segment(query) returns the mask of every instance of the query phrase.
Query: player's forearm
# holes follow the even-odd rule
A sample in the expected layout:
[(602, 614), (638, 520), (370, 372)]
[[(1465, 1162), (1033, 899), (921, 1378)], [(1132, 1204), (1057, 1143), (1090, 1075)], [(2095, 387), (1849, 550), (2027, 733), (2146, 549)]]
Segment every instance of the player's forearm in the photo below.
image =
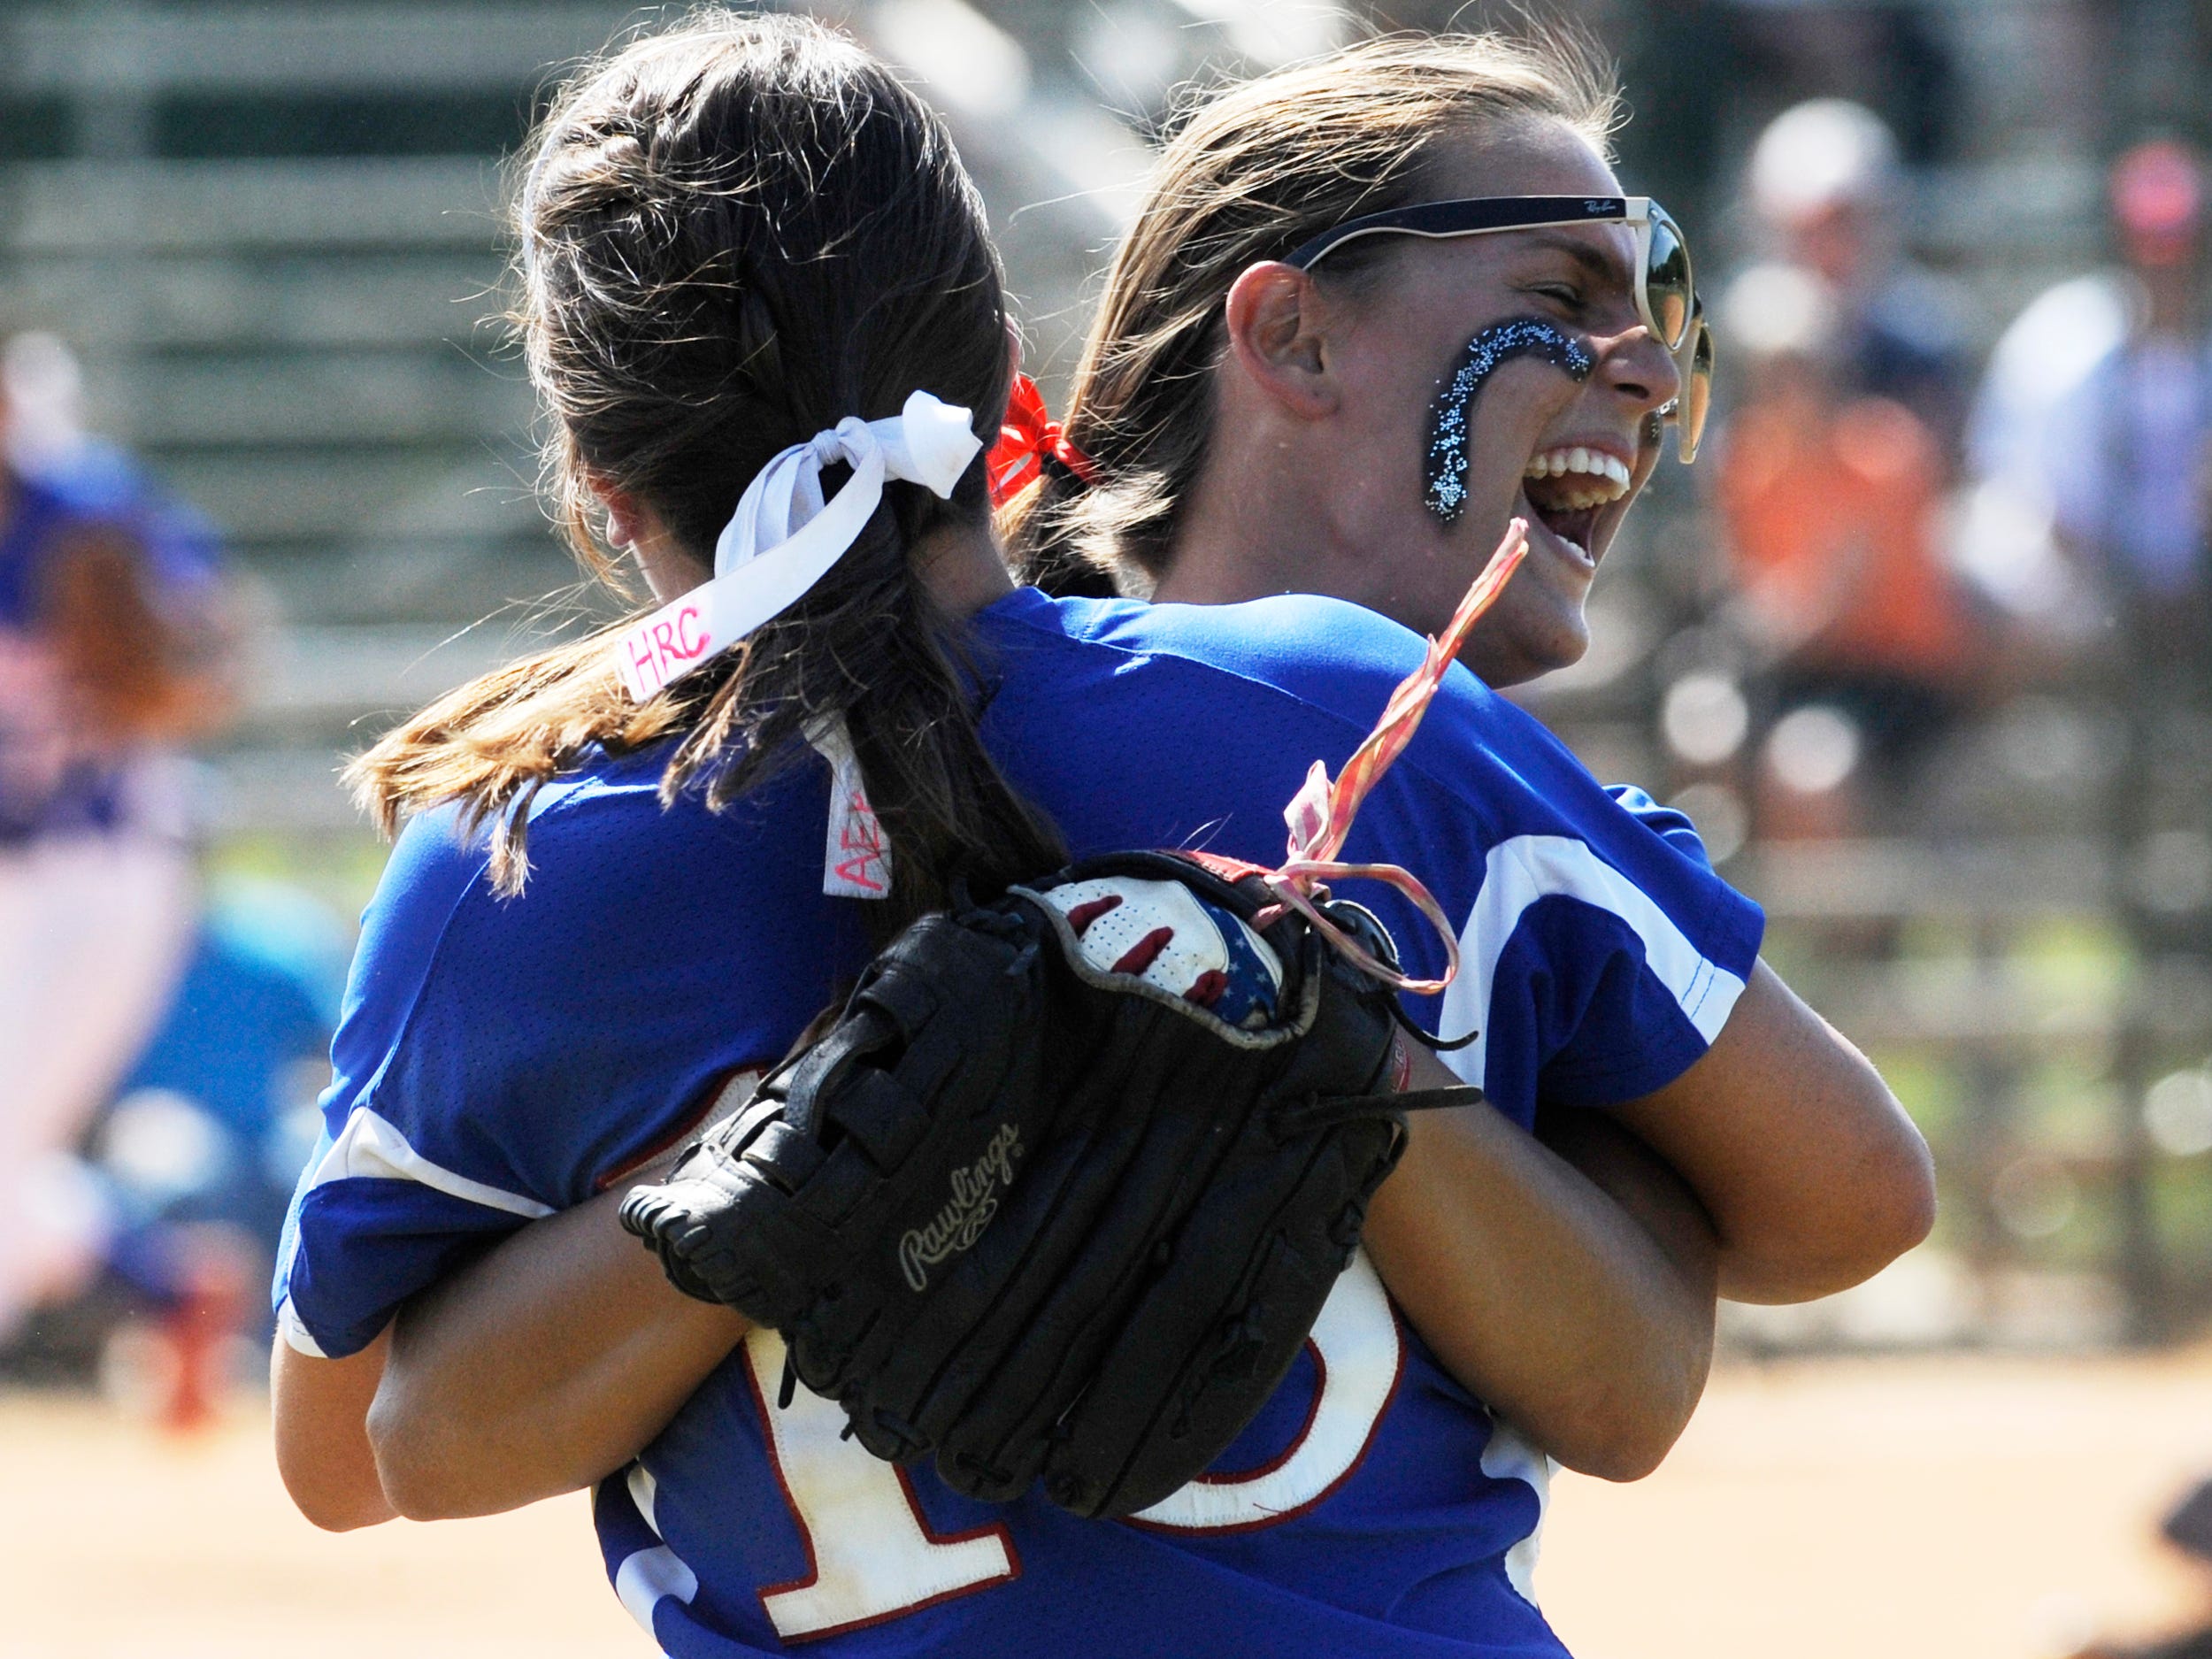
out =
[(1829, 1294), (1862, 1281), (1925, 1237), (1933, 1218), (1934, 1179), (1926, 1144), (1870, 1064), (1761, 963), (1709, 1053), (1666, 1089), (1620, 1108), (1617, 1115), (1689, 1182), (1712, 1218), (1719, 1244), (1721, 1294), (1747, 1302), (1792, 1302)]
[(321, 1359), (297, 1352), (279, 1334), (273, 1356), (271, 1379), (274, 1446), (280, 1477), (301, 1513), (315, 1525), (332, 1531), (350, 1530), (394, 1519), (398, 1512), (385, 1495), (365, 1427), (364, 1417), (378, 1386), (389, 1340), (385, 1333), (357, 1354), (341, 1359)]
[(384, 1486), (401, 1513), (418, 1520), (496, 1513), (591, 1484), (631, 1459), (661, 1430), (741, 1338), (746, 1326), (735, 1312), (690, 1300), (672, 1289), (654, 1260), (617, 1223), (621, 1188), (521, 1230), (484, 1257), (411, 1302), (399, 1317), (384, 1383), (369, 1414), (369, 1430)]
[[(1399, 1305), (1453, 1375), (1568, 1467), (1612, 1479), (1634, 1479), (1654, 1469), (1681, 1432), (1701, 1393), (1710, 1358), (1714, 1306), (1710, 1240), (1693, 1202), (1666, 1190), (1671, 1178), (1630, 1146), (1598, 1146), (1594, 1129), (1576, 1156), (1594, 1167), (1594, 1179), (1486, 1107), (1415, 1115), (1407, 1156), (1376, 1198), (1366, 1236), (1371, 1256)], [(1620, 1187), (1644, 1214), (1635, 1216), (1605, 1188)]]

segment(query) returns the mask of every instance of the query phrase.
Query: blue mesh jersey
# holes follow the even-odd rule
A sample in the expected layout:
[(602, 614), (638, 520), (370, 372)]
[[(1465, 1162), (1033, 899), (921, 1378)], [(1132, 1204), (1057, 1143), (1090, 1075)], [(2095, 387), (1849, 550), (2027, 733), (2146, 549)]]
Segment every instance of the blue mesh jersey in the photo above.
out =
[[(616, 1592), (668, 1655), (728, 1659), (810, 1644), (826, 1656), (1218, 1654), (1446, 1659), (1560, 1654), (1530, 1585), (1549, 1465), (1440, 1368), (1361, 1257), (1341, 1279), (1294, 1371), (1238, 1443), (1204, 1477), (1127, 1523), (1081, 1522), (1032, 1497), (989, 1507), (841, 1438), (841, 1413), (803, 1390), (779, 1409), (780, 1339), (753, 1332), (633, 1466), (601, 1484), (595, 1515)], [(861, 903), (820, 894), (828, 771), (813, 757), (719, 817), (690, 801), (659, 806), (660, 749), (595, 764), (541, 797), (533, 812), (531, 883), (516, 899), (488, 890), (483, 850), (436, 813), (409, 826), (371, 908), (336, 1042), (325, 1138), (296, 1199), (275, 1287), (287, 1336), (305, 1351), (341, 1356), (367, 1343), (402, 1301), (488, 1240), (597, 1191), (693, 1124), (733, 1072), (773, 1060), (866, 955)], [(1529, 1124), (1538, 1099), (1597, 1107), (1655, 1090), (1699, 1057), (1727, 1017), (1757, 953), (1760, 913), (1712, 874), (1686, 822), (1637, 795), (1611, 795), (1531, 718), (1455, 667), (1414, 742), (1367, 802), (1345, 856), (1413, 868), (1463, 930), (1460, 979), (1418, 1012), (1447, 1031), (1482, 1030), (1455, 1060), (1515, 1122)], [(1209, 609), (1051, 598), (1024, 589), (983, 613), (975, 628), (987, 740), (1016, 785), (1056, 818), (1077, 853), (1182, 845), (1272, 864), (1284, 850), (1283, 810), (1315, 758), (1339, 768), (1423, 651), (1416, 636), (1354, 605), (1302, 595)], [(1394, 892), (1366, 894), (1421, 974), (1439, 968), (1441, 943)]]

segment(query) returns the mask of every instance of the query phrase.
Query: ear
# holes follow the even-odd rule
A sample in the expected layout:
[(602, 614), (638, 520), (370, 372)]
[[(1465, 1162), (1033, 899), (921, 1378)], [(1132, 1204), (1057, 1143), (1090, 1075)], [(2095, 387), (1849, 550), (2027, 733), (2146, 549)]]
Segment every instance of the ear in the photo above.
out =
[(1308, 273), (1278, 261), (1264, 261), (1246, 268), (1233, 284), (1225, 302), (1225, 321), (1230, 349), (1237, 363), (1252, 381), (1289, 413), (1302, 419), (1322, 419), (1336, 411), (1340, 396), (1332, 375), (1318, 291)]
[(597, 472), (587, 473), (587, 482), (606, 514), (606, 541), (616, 549), (633, 549), (641, 534), (647, 533), (647, 511), (634, 495), (612, 485)]
[(1005, 330), (1008, 349), (1010, 380), (1022, 372), (1024, 358), (1022, 342), (1018, 325), (1010, 313), (1006, 319)]

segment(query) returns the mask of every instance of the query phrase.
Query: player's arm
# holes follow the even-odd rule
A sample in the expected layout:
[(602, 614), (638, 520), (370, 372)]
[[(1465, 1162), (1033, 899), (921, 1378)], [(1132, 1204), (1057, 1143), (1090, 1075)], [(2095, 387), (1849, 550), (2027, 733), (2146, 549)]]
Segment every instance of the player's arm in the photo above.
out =
[(690, 1299), (671, 1286), (657, 1260), (620, 1228), (616, 1210), (631, 1186), (664, 1175), (672, 1154), (605, 1194), (526, 1227), (406, 1303), (396, 1322), (381, 1385), (366, 1408), (366, 1433), (382, 1486), (398, 1513), (417, 1520), (496, 1513), (592, 1484), (635, 1456), (741, 1340), (747, 1325), (735, 1311)]
[[(1365, 1240), (1390, 1293), (1448, 1371), (1560, 1462), (1578, 1471), (1624, 1481), (1650, 1473), (1680, 1434), (1701, 1394), (1712, 1351), (1715, 1274), (1711, 1231), (1689, 1191), (1632, 1137), (1594, 1113), (1563, 1113), (1543, 1125), (1558, 1149), (1545, 1146), (1487, 1105), (1411, 1114), (1407, 1156), (1374, 1199)], [(1454, 1079), (1432, 1056), (1422, 1056), (1416, 1087), (1443, 1086)]]
[[(1394, 1294), (1453, 1372), (1571, 1466), (1621, 1479), (1647, 1471), (1678, 1436), (1701, 1388), (1711, 1339), (1710, 1267), (1694, 1202), (1624, 1133), (1586, 1121), (1568, 1152), (1586, 1175), (1486, 1107), (1462, 1113), (1419, 1113), (1409, 1156), (1379, 1196), (1368, 1238)], [(626, 1186), (519, 1231), (403, 1309), (367, 1425), (383, 1485), (401, 1514), (426, 1520), (497, 1512), (592, 1483), (637, 1455), (733, 1348), (745, 1327), (738, 1315), (681, 1295), (616, 1218)], [(1449, 1082), (1440, 1066), (1416, 1080)]]
[(1927, 1145), (1871, 1064), (1761, 962), (1710, 1048), (1675, 1080), (1654, 1093), (1614, 1109), (1618, 1118), (1688, 1182), (1711, 1217), (1719, 1245), (1720, 1294), (1736, 1301), (1774, 1302), (1809, 1300), (1860, 1283), (1925, 1237), (1934, 1219), (1934, 1178)]
[(394, 1519), (398, 1512), (385, 1495), (364, 1422), (383, 1372), (389, 1333), (381, 1334), (358, 1353), (335, 1360), (299, 1353), (280, 1333), (276, 1338), (272, 1363), (272, 1402), (276, 1458), (281, 1480), (301, 1513), (317, 1526), (332, 1531), (351, 1530)]

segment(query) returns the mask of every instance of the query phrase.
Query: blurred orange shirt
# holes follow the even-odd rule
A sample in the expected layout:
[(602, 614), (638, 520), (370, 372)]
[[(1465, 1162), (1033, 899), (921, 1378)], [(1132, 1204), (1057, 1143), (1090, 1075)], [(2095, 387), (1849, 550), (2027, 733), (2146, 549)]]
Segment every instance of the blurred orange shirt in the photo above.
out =
[(1934, 439), (1913, 413), (1887, 400), (1860, 398), (1829, 414), (1810, 402), (1801, 411), (1770, 404), (1747, 406), (1731, 421), (1717, 480), (1717, 500), (1731, 544), (1736, 582), (1784, 641), (1795, 641), (1788, 658), (1800, 665), (1900, 672), (1922, 680), (1949, 679), (1962, 670), (1970, 642), (1967, 618), (1931, 538), (1941, 468)]

